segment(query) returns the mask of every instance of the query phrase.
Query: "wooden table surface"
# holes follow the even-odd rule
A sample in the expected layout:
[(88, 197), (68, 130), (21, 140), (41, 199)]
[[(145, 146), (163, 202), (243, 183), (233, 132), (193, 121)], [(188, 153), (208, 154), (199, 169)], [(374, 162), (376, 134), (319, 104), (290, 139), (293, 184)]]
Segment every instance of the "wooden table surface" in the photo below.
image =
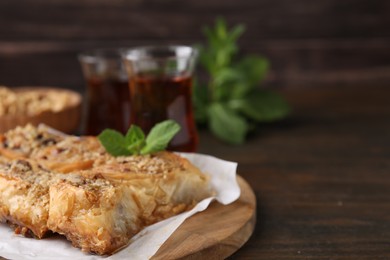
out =
[(228, 146), (216, 140), (205, 131), (201, 131), (201, 143), (199, 151), (239, 163), (238, 172), (250, 183), (257, 197), (257, 224), (254, 233), (247, 243), (230, 258), (240, 259), (390, 259), (390, 88), (380, 88), (368, 87), (363, 89), (347, 88), (289, 90), (285, 95), (292, 105), (294, 110), (290, 118), (280, 123), (264, 126), (250, 137), (245, 145), (237, 146)]

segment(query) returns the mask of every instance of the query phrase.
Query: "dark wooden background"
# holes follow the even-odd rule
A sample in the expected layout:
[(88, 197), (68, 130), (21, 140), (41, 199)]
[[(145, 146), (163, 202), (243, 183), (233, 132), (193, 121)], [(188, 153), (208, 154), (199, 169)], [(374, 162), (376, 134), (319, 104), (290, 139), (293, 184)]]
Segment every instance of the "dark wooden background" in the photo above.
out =
[(26, 85), (51, 85), (83, 90), (84, 85), (76, 55), (79, 51), (100, 47), (134, 46), (144, 44), (161, 44), (165, 43), (190, 44), (202, 42), (203, 38), (201, 31), (202, 26), (213, 23), (216, 16), (224, 16), (230, 24), (243, 23), (247, 24), (247, 33), (240, 39), (243, 53), (259, 52), (265, 55), (272, 61), (272, 71), (267, 80), (267, 85), (271, 87), (289, 88), (296, 87), (358, 86), (386, 85), (390, 83), (390, 1), (386, 0), (294, 0), (132, 0), (1, 0), (0, 5), (0, 83), (11, 86)]

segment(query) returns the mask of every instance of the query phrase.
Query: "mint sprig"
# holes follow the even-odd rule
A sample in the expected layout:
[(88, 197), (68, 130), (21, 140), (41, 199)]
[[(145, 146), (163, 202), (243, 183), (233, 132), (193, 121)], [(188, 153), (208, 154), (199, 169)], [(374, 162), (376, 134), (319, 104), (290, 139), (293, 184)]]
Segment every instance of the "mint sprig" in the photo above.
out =
[(239, 55), (239, 47), (237, 41), (246, 29), (242, 24), (229, 29), (223, 19), (220, 18), (216, 20), (215, 26), (204, 28), (204, 34), (207, 40), (207, 45), (200, 47), (200, 63), (208, 76), (208, 80), (204, 82), (194, 81), (194, 87), (193, 100), (195, 108), (195, 116), (198, 123), (207, 124), (213, 134), (220, 139), (231, 144), (238, 144), (243, 143), (248, 132), (255, 127), (257, 123), (270, 122), (282, 119), (289, 113), (290, 108), (284, 99), (279, 95), (273, 92), (260, 89), (259, 86), (267, 74), (269, 66), (268, 60), (260, 55), (251, 55), (245, 56)]
[(155, 125), (145, 139), (144, 131), (138, 126), (132, 124), (125, 136), (119, 132), (111, 129), (104, 130), (98, 137), (98, 139), (104, 147), (108, 153), (114, 156), (143, 155), (152, 153), (164, 150), (173, 137), (180, 131), (180, 125), (172, 120), (166, 120)]

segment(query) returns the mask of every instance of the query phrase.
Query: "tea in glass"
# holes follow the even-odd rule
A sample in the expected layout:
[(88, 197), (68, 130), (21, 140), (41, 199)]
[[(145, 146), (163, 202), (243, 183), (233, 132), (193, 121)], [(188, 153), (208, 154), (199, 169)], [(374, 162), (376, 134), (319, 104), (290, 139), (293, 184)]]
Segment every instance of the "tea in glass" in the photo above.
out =
[(86, 98), (86, 115), (84, 121), (83, 134), (90, 135), (99, 135), (104, 129), (109, 128), (114, 129), (125, 134), (130, 124), (130, 96), (127, 75), (121, 57), (121, 53), (119, 49), (106, 49), (104, 50), (96, 50), (80, 54), (79, 58), (87, 85)]
[(194, 119), (192, 104), (192, 75), (194, 68), (197, 53), (194, 48), (186, 46), (169, 46), (165, 47), (142, 47), (126, 50), (123, 55), (129, 79), (131, 111), (130, 122), (140, 126), (145, 132), (149, 132), (155, 124), (167, 119), (172, 119), (181, 125), (181, 129), (168, 146), (169, 150), (189, 152), (194, 152), (198, 144), (198, 136)]

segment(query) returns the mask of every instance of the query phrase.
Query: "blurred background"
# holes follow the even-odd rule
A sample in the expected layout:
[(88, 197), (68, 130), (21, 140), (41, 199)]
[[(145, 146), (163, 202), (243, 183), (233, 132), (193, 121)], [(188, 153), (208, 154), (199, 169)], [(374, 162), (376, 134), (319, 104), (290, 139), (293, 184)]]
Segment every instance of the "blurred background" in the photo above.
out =
[(224, 17), (230, 26), (240, 23), (246, 24), (247, 31), (240, 39), (240, 45), (243, 53), (261, 53), (271, 60), (271, 72), (268, 76), (266, 83), (269, 87), (281, 88), (367, 86), (389, 85), (390, 78), (390, 0), (323, 0), (319, 1), (307, 0), (185, 0), (113, 0), (109, 1), (103, 0), (1, 0), (0, 8), (0, 84), (11, 86), (34, 85), (55, 86), (69, 88), (82, 92), (85, 87), (80, 67), (76, 57), (77, 53), (84, 50), (103, 47), (129, 47), (147, 44), (194, 44), (204, 42), (202, 27), (213, 24), (217, 16)]

